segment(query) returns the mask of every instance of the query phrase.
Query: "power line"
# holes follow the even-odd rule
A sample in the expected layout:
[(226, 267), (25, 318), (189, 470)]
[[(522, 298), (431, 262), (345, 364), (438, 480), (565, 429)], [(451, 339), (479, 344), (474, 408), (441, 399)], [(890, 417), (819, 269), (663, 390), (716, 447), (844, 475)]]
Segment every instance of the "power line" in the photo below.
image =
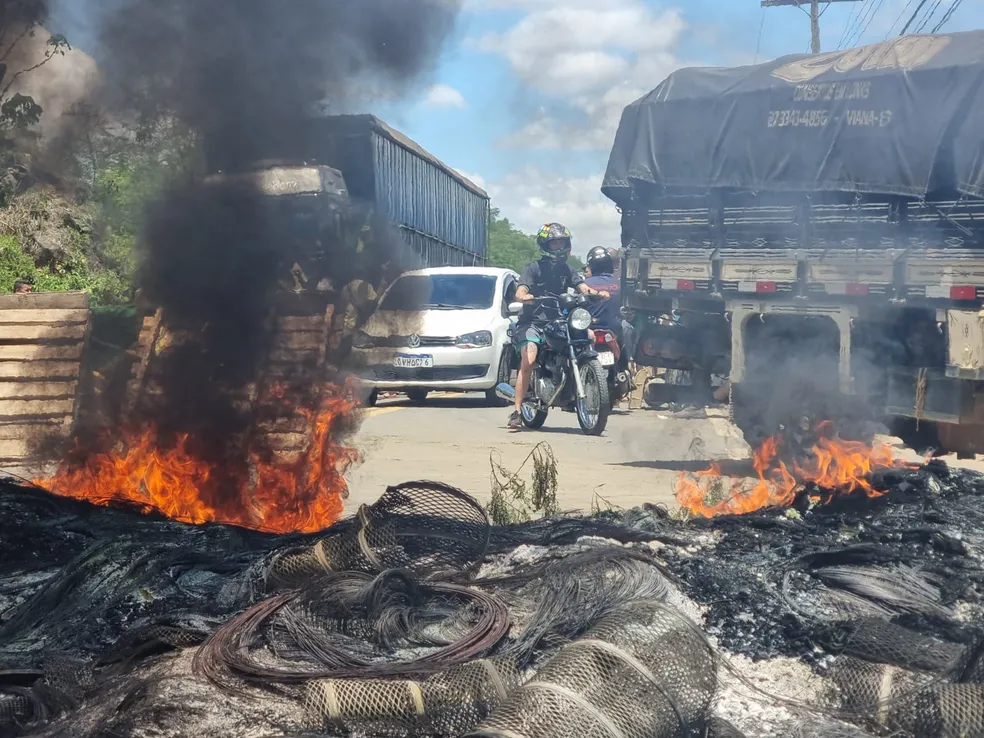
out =
[(932, 29), (932, 33), (937, 33), (948, 22), (950, 18), (963, 1), (964, 0), (954, 0), (954, 1), (939, 23)]
[(901, 19), (905, 14), (911, 6), (914, 0), (909, 0), (900, 12), (898, 16), (886, 34), (885, 39), (887, 40), (888, 38), (895, 29)]
[(929, 0), (920, 0), (919, 4), (902, 29), (899, 35), (904, 35), (910, 26), (916, 19), (923, 7)]
[(935, 0), (935, 2), (930, 9), (919, 25), (916, 29), (916, 33), (921, 33), (936, 13), (942, 3), (942, 0)]
[(759, 55), (761, 39), (764, 25), (765, 15), (765, 8), (762, 8), (761, 13), (760, 26), (759, 26), (756, 44), (755, 56), (753, 64), (757, 64), (757, 60)]
[(853, 8), (844, 28), (840, 39), (838, 43), (838, 49), (846, 47), (855, 30), (858, 26), (861, 18), (873, 0), (863, 0), (860, 5), (855, 6), (858, 11), (856, 17)]
[(867, 31), (875, 17), (884, 3), (884, 0), (879, 0), (871, 12), (864, 26), (857, 35), (856, 43), (860, 42), (863, 36)]
[(846, 46), (854, 46), (859, 42), (885, 0), (873, 0), (868, 5), (867, 12), (863, 12), (857, 21), (856, 31), (849, 39)]

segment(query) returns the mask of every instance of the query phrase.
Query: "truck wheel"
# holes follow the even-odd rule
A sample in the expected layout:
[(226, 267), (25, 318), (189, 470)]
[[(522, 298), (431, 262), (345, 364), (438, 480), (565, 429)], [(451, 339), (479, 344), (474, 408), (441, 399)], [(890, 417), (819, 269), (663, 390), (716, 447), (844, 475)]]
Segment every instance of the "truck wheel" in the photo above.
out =
[(510, 356), (511, 346), (506, 346), (503, 350), (499, 362), (496, 378), (496, 383), (492, 388), (485, 391), (486, 402), (489, 406), (496, 407), (504, 407), (510, 404), (508, 401), (501, 398), (496, 394), (496, 386), (501, 383), (509, 384), (511, 377), (511, 365)]
[(410, 401), (416, 403), (423, 403), (426, 399), (429, 393), (429, 391), (425, 389), (412, 389), (407, 391), (407, 396)]
[(378, 398), (378, 390), (374, 389), (369, 392), (364, 401), (363, 406), (367, 408), (371, 408), (376, 406)]

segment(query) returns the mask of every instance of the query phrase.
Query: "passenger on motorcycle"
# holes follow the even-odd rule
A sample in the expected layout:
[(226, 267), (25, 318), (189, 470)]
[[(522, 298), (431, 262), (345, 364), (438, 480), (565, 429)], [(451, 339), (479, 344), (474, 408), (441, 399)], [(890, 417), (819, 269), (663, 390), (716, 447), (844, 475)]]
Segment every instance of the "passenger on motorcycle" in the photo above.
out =
[(541, 254), (540, 259), (528, 265), (521, 274), (515, 300), (525, 303), (513, 332), (513, 344), (520, 353), (521, 360), (516, 385), (514, 410), (509, 417), (507, 427), (514, 430), (522, 427), (521, 407), (527, 393), (532, 372), (543, 336), (535, 322), (550, 319), (551, 308), (535, 304), (535, 299), (548, 294), (561, 295), (571, 288), (586, 294), (598, 294), (606, 299), (610, 293), (589, 288), (580, 274), (575, 273), (567, 263), (572, 247), (571, 234), (567, 227), (559, 223), (547, 223), (542, 226), (536, 236), (536, 242)]
[(620, 291), (620, 281), (613, 273), (614, 265), (612, 257), (609, 251), (603, 247), (597, 245), (588, 252), (586, 264), (589, 273), (584, 280), (585, 284), (597, 291), (609, 293), (607, 299), (590, 304), (587, 308), (591, 313), (593, 318), (593, 325), (611, 330), (621, 339), (622, 328)]

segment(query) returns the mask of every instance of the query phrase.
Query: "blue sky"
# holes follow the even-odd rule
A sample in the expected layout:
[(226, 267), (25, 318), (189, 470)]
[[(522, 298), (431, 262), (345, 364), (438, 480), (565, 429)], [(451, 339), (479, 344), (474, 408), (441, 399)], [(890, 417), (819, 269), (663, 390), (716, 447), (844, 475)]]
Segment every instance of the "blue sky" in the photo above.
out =
[[(528, 232), (547, 220), (565, 221), (573, 231), (577, 251), (618, 242), (618, 213), (598, 190), (621, 109), (681, 66), (745, 64), (809, 50), (809, 17), (796, 7), (760, 8), (758, 0), (688, 0), (684, 2), (660, 2), (656, 0), (465, 0), (457, 30), (432, 74), (402, 100), (375, 106), (372, 110), (453, 167), (472, 177), (489, 191), (494, 206)], [(825, 50), (879, 42), (896, 34), (922, 0), (859, 0), (831, 3), (821, 18), (821, 47)], [(984, 28), (984, 0), (958, 0), (945, 31)], [(952, 6), (955, 0), (928, 0), (912, 28), (929, 32)], [(98, 4), (93, 0), (61, 0), (62, 11)]]

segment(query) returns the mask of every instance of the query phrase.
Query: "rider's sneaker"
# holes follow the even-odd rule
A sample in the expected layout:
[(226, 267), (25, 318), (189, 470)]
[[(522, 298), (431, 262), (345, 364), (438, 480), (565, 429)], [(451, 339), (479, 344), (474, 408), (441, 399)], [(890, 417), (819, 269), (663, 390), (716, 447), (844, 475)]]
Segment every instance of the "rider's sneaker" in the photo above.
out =
[(507, 424), (507, 428), (513, 430), (517, 430), (521, 429), (523, 424), (521, 414), (517, 411), (513, 411), (509, 417)]

